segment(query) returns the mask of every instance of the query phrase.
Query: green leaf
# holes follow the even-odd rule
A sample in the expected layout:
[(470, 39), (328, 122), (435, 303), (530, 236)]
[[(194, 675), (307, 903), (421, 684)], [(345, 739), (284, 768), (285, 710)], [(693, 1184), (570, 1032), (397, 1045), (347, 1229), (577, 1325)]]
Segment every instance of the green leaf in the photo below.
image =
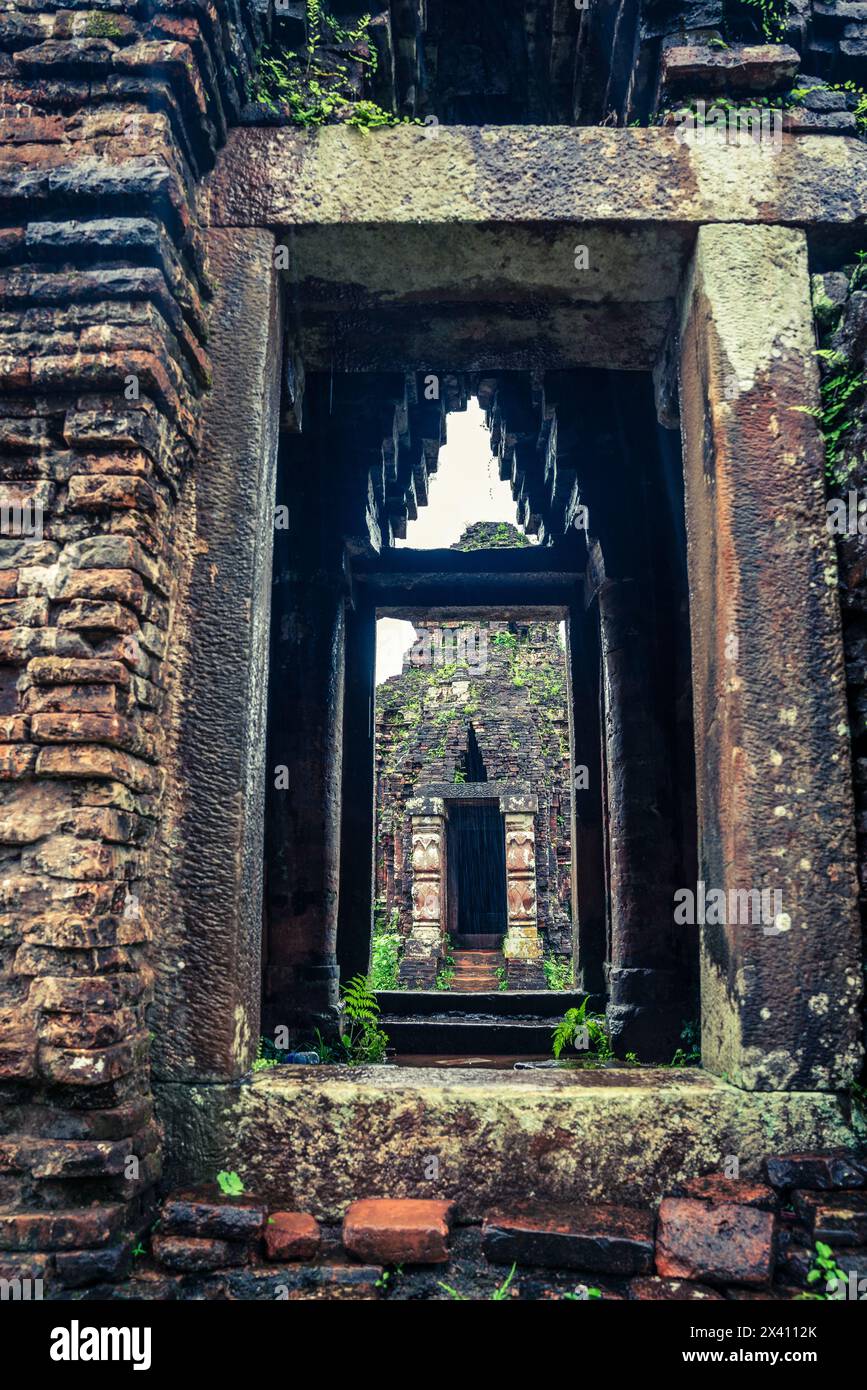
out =
[(234, 1197), (244, 1194), (244, 1184), (236, 1172), (221, 1171), (217, 1175), (217, 1182), (223, 1195)]

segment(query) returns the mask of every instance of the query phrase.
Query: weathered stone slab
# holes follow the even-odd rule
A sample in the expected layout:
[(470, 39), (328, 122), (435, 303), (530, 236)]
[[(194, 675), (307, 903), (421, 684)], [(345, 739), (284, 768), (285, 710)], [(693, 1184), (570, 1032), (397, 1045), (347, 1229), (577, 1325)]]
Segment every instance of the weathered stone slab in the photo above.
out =
[[(479, 1219), (525, 1192), (541, 1202), (651, 1204), (681, 1182), (721, 1168), (726, 1155), (739, 1154), (743, 1181), (758, 1181), (770, 1146), (793, 1150), (855, 1148), (859, 1140), (833, 1094), (744, 1093), (697, 1070), (680, 1075), (666, 1070), (530, 1071), (454, 1071), (391, 1067), (339, 1068), (280, 1067), (241, 1087), (157, 1087), (171, 1185), (189, 1185), (229, 1166), (273, 1209), (305, 1210), (321, 1220), (341, 1220), (347, 1205), (361, 1195), (431, 1197), (456, 1201), (460, 1219)], [(438, 1177), (431, 1179), (431, 1157), (437, 1157)]]
[(161, 1076), (227, 1079), (242, 1074), (252, 1064), (259, 1032), (261, 985), (261, 919), (265, 776), (265, 725), (276, 458), (280, 390), (281, 302), (273, 266), (273, 239), (266, 233), (215, 232), (208, 243), (218, 289), (214, 307), (219, 329), (212, 339), (213, 388), (204, 405), (199, 469), (207, 485), (184, 497), (180, 536), (178, 611), (173, 628), (172, 713), (162, 716), (170, 731), (165, 801), (166, 833), (158, 848), (153, 874), (163, 922), (152, 1023), (155, 1033), (155, 1069)]
[(738, 1180), (727, 1178), (720, 1174), (712, 1174), (692, 1179), (681, 1186), (679, 1195), (698, 1200), (708, 1201), (718, 1204), (734, 1204), (753, 1207), (774, 1212), (780, 1202), (774, 1190), (765, 1184)]
[(646, 1274), (652, 1269), (655, 1218), (650, 1210), (602, 1204), (590, 1207), (556, 1207), (530, 1204), (489, 1215), (483, 1225), (483, 1250), (488, 1259), (497, 1263), (561, 1267), (611, 1274)]
[(786, 44), (739, 45), (723, 48), (695, 44), (669, 47), (662, 54), (662, 82), (670, 91), (700, 93), (724, 91), (758, 93), (777, 91), (788, 87), (798, 70), (801, 60), (798, 52)]
[(689, 148), (673, 130), (548, 127), (439, 127), (433, 140), (422, 129), (406, 126), (363, 137), (343, 125), (316, 130), (234, 129), (207, 184), (205, 211), (212, 225), (288, 227), (337, 224), (552, 223), (687, 223), (792, 221), (805, 227), (831, 222), (863, 224), (867, 210), (867, 150), (855, 141), (805, 137), (790, 142), (771, 159), (752, 142), (733, 150), (708, 144)]
[[(812, 412), (819, 399), (806, 237), (796, 228), (705, 226), (700, 230), (682, 304), (680, 385), (687, 524), (699, 845), (698, 877), (705, 888), (726, 894), (725, 918), (692, 914), (701, 938), (702, 1052), (704, 1064), (747, 1089), (843, 1090), (858, 1073), (861, 1055), (858, 1008), (862, 992), (849, 728), (833, 539), (826, 528), (823, 446)], [(761, 890), (767, 894), (767, 908), (754, 909)]]

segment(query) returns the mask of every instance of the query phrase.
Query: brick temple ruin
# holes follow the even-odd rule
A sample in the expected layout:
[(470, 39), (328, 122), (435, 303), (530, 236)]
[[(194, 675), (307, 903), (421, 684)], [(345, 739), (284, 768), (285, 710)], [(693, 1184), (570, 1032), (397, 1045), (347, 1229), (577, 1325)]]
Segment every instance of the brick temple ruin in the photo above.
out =
[[(376, 698), (377, 899), (387, 920), (396, 920), (404, 939), (400, 979), (414, 988), (433, 988), (449, 944), (477, 959), (480, 949), (502, 959), (503, 984), (516, 988), (546, 989), (543, 953), (572, 960), (571, 899), (571, 779), (565, 661), (556, 624), (477, 620), (467, 617), (427, 627), (417, 620), (413, 645), (405, 656), (403, 672), (378, 688)], [(468, 528), (454, 550), (505, 549), (527, 543), (515, 527), (480, 524)]]
[[(616, 1297), (722, 1297), (727, 1288), (786, 1298), (803, 1285), (816, 1235), (865, 1260), (863, 917), (867, 876), (867, 570), (864, 533), (867, 316), (867, 20), (850, 0), (772, 0), (765, 16), (732, 0), (392, 0), (370, 20), (345, 0), (8, 0), (0, 17), (0, 299), (2, 874), (0, 881), (0, 1278), (41, 1280), (48, 1297), (253, 1298), (382, 1296), (382, 1267), (418, 1263), (417, 1297), (453, 1242), (480, 1270), (517, 1260), (522, 1297), (574, 1287), (576, 1269)], [(376, 880), (374, 671), (376, 618), (402, 615), (440, 629), (470, 616), (509, 633), (539, 623), (565, 629), (565, 720), (572, 793), (564, 808), (574, 993), (539, 990), (529, 892), (506, 926), (529, 968), (496, 1006), (536, 1031), (588, 996), (622, 1064), (598, 1071), (285, 1064), (252, 1072), (261, 1040), (283, 1031), (295, 1047), (335, 1035), (340, 982), (369, 970)], [(529, 546), (426, 551), (395, 545), (427, 500), (449, 414), (478, 399)], [(534, 795), (525, 772), (496, 806), (527, 866)], [(440, 875), (437, 786), (411, 815), (431, 883)], [(701, 1067), (668, 1069), (686, 1021), (700, 1018)], [(195, 1194), (220, 1171), (239, 1174), (246, 1197), (203, 1200)], [(415, 893), (406, 936), (423, 946), (431, 896)], [(768, 917), (740, 913), (767, 892), (776, 906)], [(423, 988), (415, 1008), (444, 1007)]]

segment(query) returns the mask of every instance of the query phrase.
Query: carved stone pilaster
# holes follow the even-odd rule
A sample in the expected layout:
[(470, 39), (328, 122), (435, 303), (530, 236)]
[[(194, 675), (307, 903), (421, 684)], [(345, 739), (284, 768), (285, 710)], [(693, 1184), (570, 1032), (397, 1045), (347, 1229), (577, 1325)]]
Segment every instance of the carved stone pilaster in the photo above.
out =
[(507, 933), (503, 948), (509, 985), (522, 988), (545, 988), (545, 979), (542, 964), (542, 948), (538, 933), (534, 817), (530, 812), (506, 812), (505, 819), (507, 889)]
[(400, 982), (414, 988), (433, 988), (442, 954), (445, 916), (445, 823), (443, 814), (412, 815), (412, 927), (406, 942), (399, 974)]

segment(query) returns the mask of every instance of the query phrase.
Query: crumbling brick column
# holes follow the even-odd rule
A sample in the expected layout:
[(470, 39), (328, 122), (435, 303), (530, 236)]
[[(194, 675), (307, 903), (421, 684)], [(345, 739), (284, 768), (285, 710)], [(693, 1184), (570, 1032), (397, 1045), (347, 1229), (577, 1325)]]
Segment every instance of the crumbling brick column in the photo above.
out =
[(0, 538), (3, 616), (0, 650), (3, 884), (0, 906), (0, 1083), (5, 1101), (0, 1169), (0, 1251), (27, 1249), (30, 1268), (69, 1285), (123, 1274), (134, 1234), (145, 1225), (160, 1160), (148, 1075), (154, 944), (162, 925), (156, 845), (167, 753), (167, 690), (176, 647), (181, 538), (199, 441), (197, 409), (211, 377), (204, 344), (210, 284), (192, 194), (239, 109), (250, 56), (264, 35), (262, 18), (249, 3), (180, 14), (164, 5), (115, 4), (110, 13), (74, 0), (63, 10), (47, 2), (0, 18), (3, 88), (0, 115), (0, 271), (4, 309), (0, 347), (0, 429), (5, 487), (41, 508), (41, 533)]
[(507, 932), (503, 946), (508, 981), (511, 987), (529, 989), (546, 987), (542, 964), (542, 948), (538, 930), (536, 882), (536, 854), (534, 820), (537, 797), (511, 797), (505, 810), (506, 867), (507, 881)]
[(779, 891), (779, 904), (765, 921), (701, 925), (702, 1048), (705, 1065), (747, 1089), (820, 1090), (847, 1087), (859, 1065), (858, 1007), (861, 991), (849, 737), (833, 540), (825, 526), (822, 441), (810, 412), (819, 402), (805, 235), (795, 228), (732, 226), (701, 227), (682, 299), (680, 385), (686, 488), (698, 802), (700, 879), (710, 889)]
[(412, 837), (412, 927), (406, 942), (400, 969), (400, 982), (414, 988), (434, 988), (439, 963), (442, 958), (446, 916), (445, 809), (439, 802), (440, 810), (411, 815)]

